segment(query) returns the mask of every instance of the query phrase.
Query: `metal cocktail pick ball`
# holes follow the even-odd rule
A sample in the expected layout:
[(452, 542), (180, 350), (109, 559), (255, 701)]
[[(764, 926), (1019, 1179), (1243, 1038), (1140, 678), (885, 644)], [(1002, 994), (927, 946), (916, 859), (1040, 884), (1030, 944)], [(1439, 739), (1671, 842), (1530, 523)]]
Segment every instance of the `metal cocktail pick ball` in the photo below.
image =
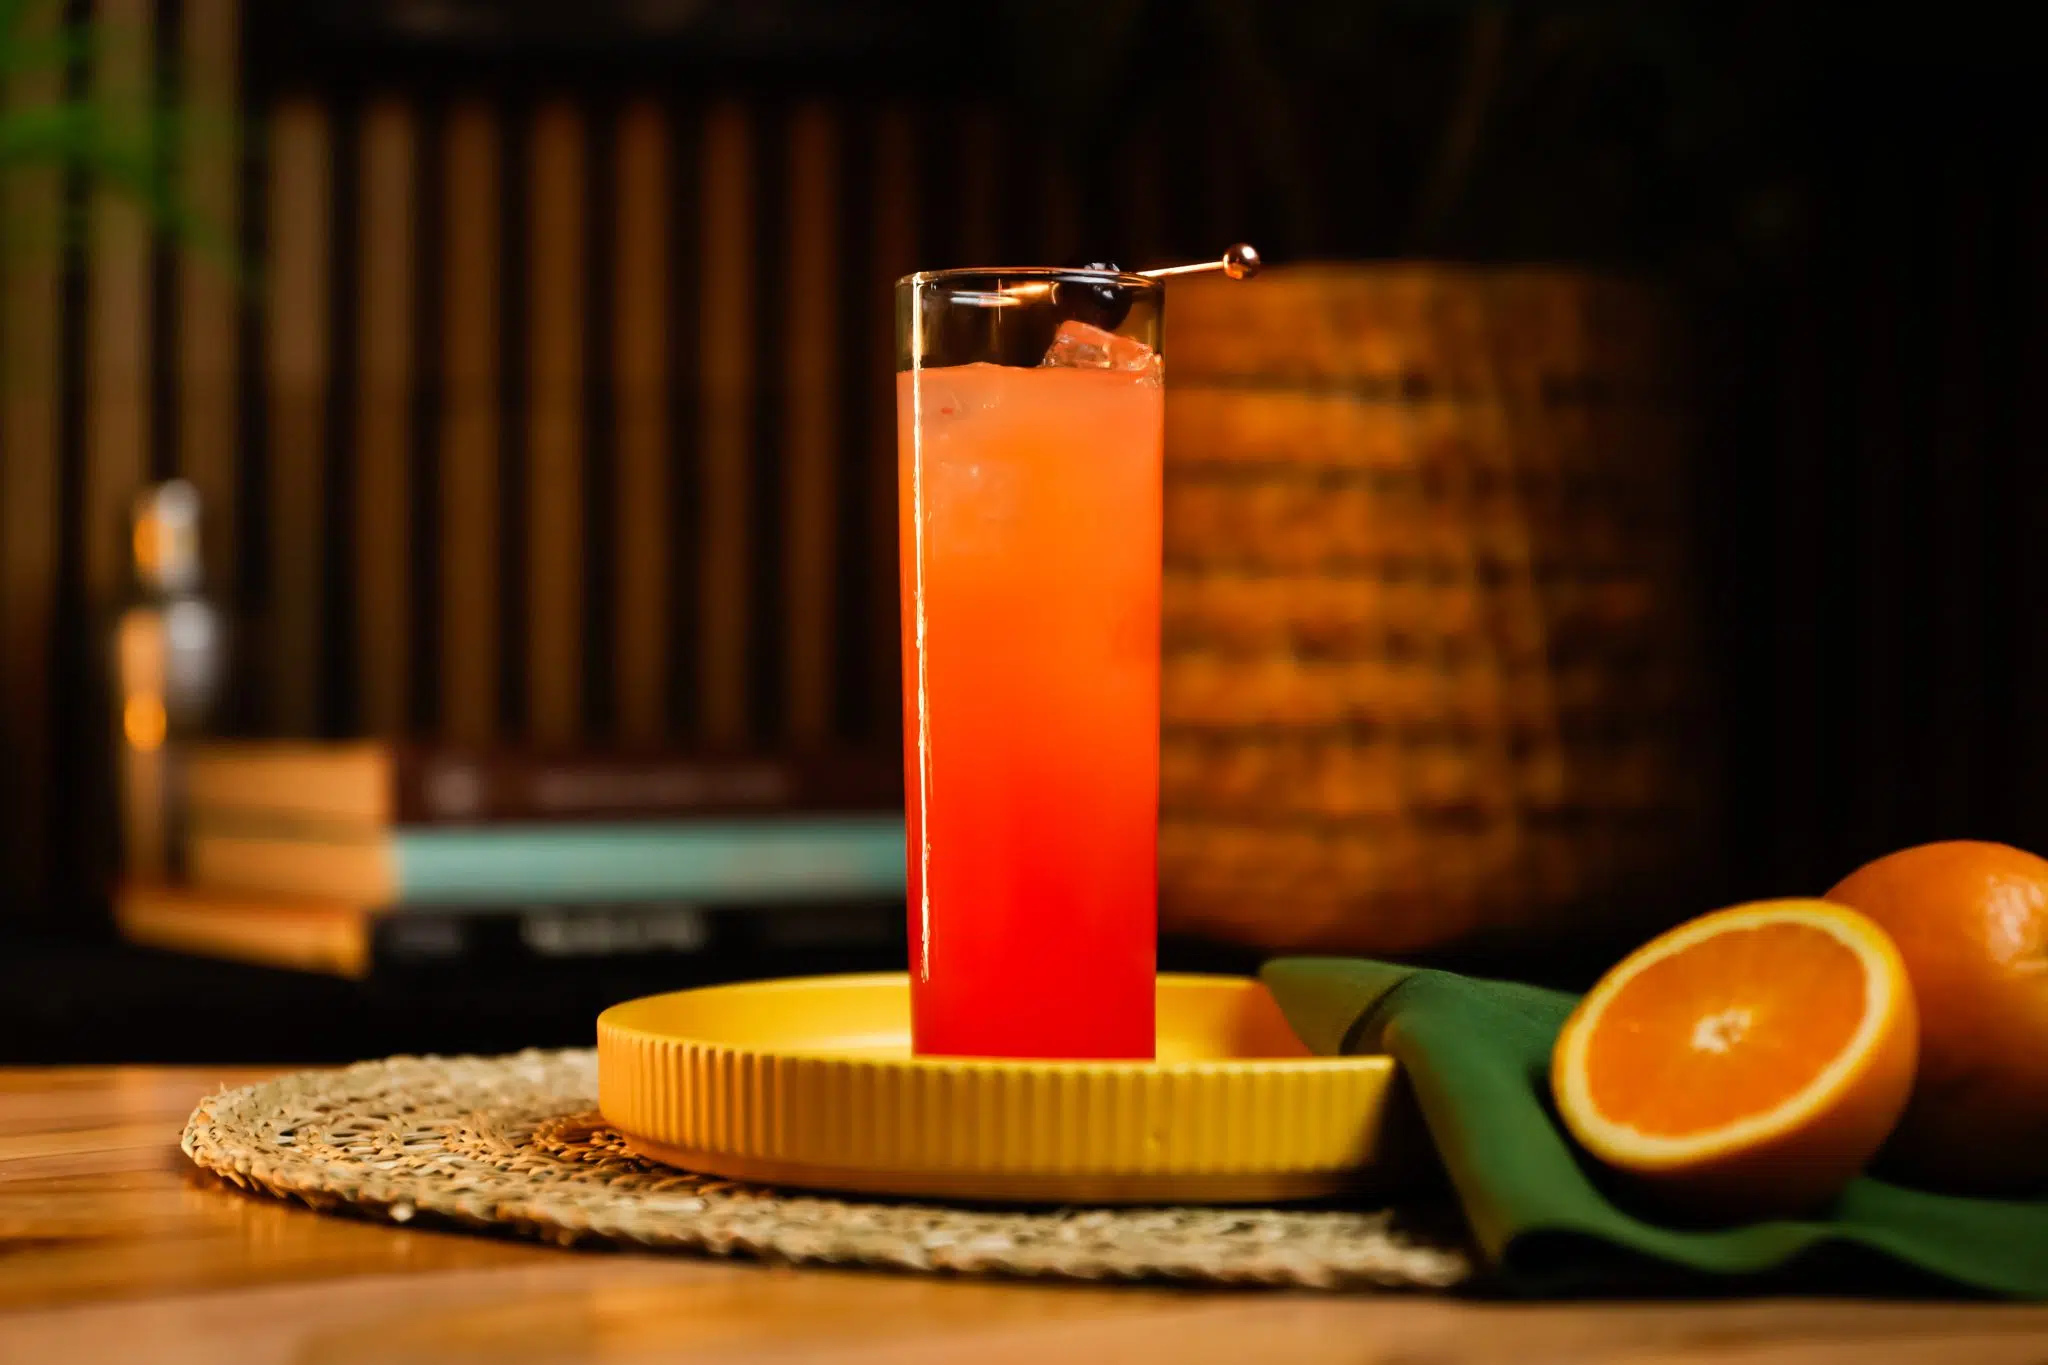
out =
[(1262, 260), (1256, 248), (1247, 243), (1237, 243), (1228, 247), (1217, 260), (1137, 272), (1149, 279), (1221, 270), (1231, 280), (1244, 280), (1254, 277), (1262, 268)]

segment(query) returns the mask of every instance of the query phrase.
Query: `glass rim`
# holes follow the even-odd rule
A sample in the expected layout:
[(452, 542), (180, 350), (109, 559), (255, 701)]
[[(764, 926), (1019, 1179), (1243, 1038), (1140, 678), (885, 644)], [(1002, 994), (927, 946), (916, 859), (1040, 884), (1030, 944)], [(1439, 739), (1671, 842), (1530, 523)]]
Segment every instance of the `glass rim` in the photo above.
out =
[(1161, 288), (1164, 282), (1135, 272), (1096, 270), (1074, 267), (1040, 266), (974, 266), (915, 272), (898, 278), (897, 287), (921, 288), (934, 285), (944, 286), (971, 279), (994, 277), (1029, 280), (1076, 281), (1111, 284), (1123, 288), (1153, 290)]

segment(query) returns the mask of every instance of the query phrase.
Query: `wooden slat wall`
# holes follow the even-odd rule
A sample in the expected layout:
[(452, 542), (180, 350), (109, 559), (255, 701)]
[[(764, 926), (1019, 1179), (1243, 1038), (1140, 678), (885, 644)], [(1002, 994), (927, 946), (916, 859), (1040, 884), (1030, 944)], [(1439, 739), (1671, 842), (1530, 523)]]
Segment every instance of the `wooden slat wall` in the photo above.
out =
[(752, 282), (758, 241), (753, 211), (755, 127), (747, 109), (724, 103), (708, 112), (703, 128), (701, 201), (704, 214), (701, 257), (694, 263), (701, 291), (699, 388), (701, 395), (699, 512), (694, 525), (675, 529), (691, 539), (700, 574), (699, 730), (713, 744), (738, 744), (749, 733), (749, 693), (746, 664), (751, 428), (755, 415), (753, 366), (757, 317)]
[[(955, 102), (582, 88), (272, 87), (240, 0), (99, 0), (67, 7), (124, 34), (75, 87), (140, 93), (161, 71), (204, 112), (181, 151), (180, 183), (248, 264), (243, 287), (203, 257), (168, 256), (128, 205), (82, 197), (53, 173), (8, 172), (0, 281), (0, 917), (96, 884), (109, 725), (93, 685), (124, 574), (123, 516), (138, 479), (178, 471), (203, 492), (211, 585), (238, 613), (237, 725), (327, 735), (400, 730), (475, 738), (767, 745), (822, 738), (892, 745), (898, 727), (892, 281), (906, 271), (994, 257), (1183, 258), (1250, 234), (1278, 258), (1271, 185), (1224, 101), (1144, 115), (1091, 171), (1039, 136), (1033, 121)], [(1710, 341), (1709, 449), (1699, 486), (1731, 791), (1724, 856), (1731, 894), (1796, 891), (1897, 840), (1973, 832), (2048, 845), (2048, 796), (2030, 776), (2048, 762), (2048, 645), (2025, 613), (2048, 580), (2040, 539), (2048, 298), (2036, 243), (2048, 237), (2048, 202), (2010, 164), (2018, 121), (1961, 108), (1943, 126), (1849, 129), (1798, 287), (1718, 302), (1729, 321)], [(62, 93), (60, 74), (30, 73), (0, 94), (17, 107)], [(68, 193), (88, 232), (56, 250)]]
[[(87, 335), (83, 523), (85, 583), (89, 600), (108, 601), (121, 589), (129, 546), (124, 527), (130, 501), (150, 470), (152, 297), (151, 233), (141, 208), (124, 198), (103, 190), (92, 201), (88, 228)], [(89, 86), (96, 98), (133, 109), (137, 100), (150, 98), (153, 7), (149, 0), (104, 0), (97, 17), (123, 37), (103, 45)]]
[(331, 380), (329, 273), (332, 265), (333, 128), (330, 113), (316, 103), (297, 101), (278, 107), (270, 118), (267, 210), (268, 250), (264, 263), (269, 498), (264, 509), (269, 555), (265, 616), (269, 673), (267, 718), (282, 733), (307, 733), (317, 728), (321, 717), (323, 640), (323, 512), (325, 494), (327, 410)]
[(2040, 699), (2048, 690), (2048, 648), (2037, 617), (2048, 578), (2048, 442), (2038, 398), (2048, 377), (2047, 144), (2038, 121), (2017, 117), (2026, 89), (1989, 81), (1974, 90), (1947, 86), (1932, 122), (1878, 100), (1840, 97), (1832, 179), (1810, 253), (1770, 289), (1723, 301), (1704, 340), (1702, 412), (1709, 460), (1698, 479), (1712, 680), (1720, 689), (1728, 799), (1722, 840), (1734, 895), (1819, 892), (1854, 865), (1908, 842), (1959, 837), (2002, 839), (2048, 854), (2048, 729)]
[(440, 391), (441, 472), (439, 525), (441, 680), (439, 729), (464, 741), (488, 741), (498, 734), (499, 414), (500, 229), (499, 218), (501, 132), (496, 114), (485, 105), (465, 102), (448, 114), (443, 143), (443, 236), (441, 262), (443, 298)]
[(361, 125), (358, 250), (359, 324), (355, 469), (355, 630), (361, 722), (369, 731), (390, 733), (406, 729), (411, 685), (412, 580), (410, 558), (415, 453), (411, 420), (417, 351), (414, 345), (415, 242), (419, 223), (417, 188), (419, 130), (411, 109), (387, 98), (367, 107)]
[(672, 411), (667, 400), (670, 348), (666, 328), (673, 270), (669, 255), (672, 130), (661, 106), (645, 100), (629, 105), (620, 116), (616, 146), (618, 194), (614, 288), (613, 415), (616, 446), (615, 513), (615, 659), (617, 732), (627, 744), (654, 744), (670, 732), (671, 488)]
[[(129, 502), (148, 478), (188, 477), (203, 496), (208, 588), (235, 613), (234, 729), (289, 734), (421, 733), (506, 742), (668, 744), (894, 743), (898, 731), (892, 281), (918, 266), (1116, 251), (1129, 196), (1090, 205), (1062, 152), (982, 105), (797, 94), (760, 98), (471, 82), (454, 89), (275, 86), (241, 0), (98, 0), (69, 9), (117, 34), (74, 87), (141, 98), (159, 77), (197, 112), (178, 150), (178, 181), (224, 250), (177, 250), (122, 199), (90, 198), (81, 242), (60, 248), (64, 178), (12, 172), (3, 186), (10, 248), (0, 260), (0, 741), (0, 853), (10, 871), (3, 903), (74, 897), (105, 876), (110, 727), (97, 686), (102, 624), (127, 592)], [(58, 71), (15, 82), (7, 100), (48, 102), (67, 87)]]
[[(318, 732), (427, 730), (472, 739), (750, 745), (889, 737), (895, 727), (893, 281), (925, 257), (997, 252), (1000, 210), (1021, 192), (987, 168), (948, 187), (962, 211), (935, 231), (921, 208), (919, 138), (963, 138), (988, 157), (1003, 153), (1002, 130), (987, 115), (797, 103), (543, 100), (524, 107), (461, 94), (444, 106), (388, 92), (332, 108), (297, 93), (269, 106), (263, 264), (266, 277), (263, 468), (228, 491), (267, 490), (264, 616), (269, 657), (251, 714), (260, 724)], [(1049, 196), (1027, 231), (1078, 240), (1083, 219), (1055, 153), (1034, 150)], [(307, 687), (323, 651), (304, 638), (329, 601), (344, 602), (349, 680)], [(305, 509), (309, 489), (343, 489), (355, 541), (337, 556)], [(353, 213), (350, 258), (308, 205)], [(352, 353), (347, 395), (320, 388), (340, 382), (337, 345)], [(293, 625), (270, 620), (286, 602), (314, 603)], [(339, 562), (349, 581), (340, 593), (316, 580)], [(850, 573), (866, 586), (850, 616), (844, 587)], [(354, 405), (346, 423), (321, 419), (333, 402)], [(320, 445), (328, 426), (348, 434), (345, 450)]]
[(532, 220), (527, 241), (527, 295), (530, 307), (526, 429), (529, 448), (527, 629), (530, 731), (537, 743), (560, 747), (576, 740), (582, 717), (584, 546), (582, 540), (585, 490), (583, 437), (585, 196), (584, 120), (574, 107), (556, 102), (539, 110), (531, 131), (529, 188)]
[[(56, 170), (21, 168), (0, 181), (0, 859), (10, 871), (7, 890), (0, 891), (0, 915), (12, 900), (20, 912), (41, 901), (47, 882), (54, 780), (55, 663), (60, 585), (63, 310), (56, 242), (64, 209), (62, 177)], [(62, 93), (62, 72), (42, 71), (19, 76), (3, 94), (9, 108), (42, 106)], [(45, 7), (36, 22), (51, 23), (55, 12)]]
[(195, 485), (208, 512), (204, 545), (207, 578), (215, 585), (231, 583), (235, 554), (235, 527), (231, 517), (238, 466), (238, 302), (234, 278), (224, 264), (229, 244), (238, 239), (240, 184), (238, 118), (239, 0), (183, 0), (183, 25), (179, 40), (184, 94), (195, 115), (180, 155), (182, 192), (220, 239), (205, 253), (186, 253), (177, 260), (175, 356), (169, 358), (177, 372), (177, 470)]
[(786, 497), (781, 522), (786, 545), (784, 629), (787, 643), (786, 730), (791, 739), (811, 744), (829, 739), (833, 709), (831, 666), (836, 629), (834, 592), (835, 516), (839, 498), (837, 289), (835, 247), (838, 218), (838, 132), (828, 108), (806, 104), (791, 119), (787, 168), (787, 290), (784, 482)]
[(871, 399), (866, 433), (847, 433), (855, 441), (865, 434), (864, 468), (868, 489), (868, 531), (872, 562), (888, 571), (876, 574), (869, 595), (869, 692), (877, 711), (894, 715), (889, 723), (900, 730), (901, 641), (895, 547), (898, 533), (898, 453), (894, 343), (894, 281), (918, 268), (923, 246), (917, 238), (921, 213), (913, 124), (906, 110), (891, 108), (882, 110), (873, 123), (873, 190), (870, 205), (873, 259), (856, 263), (867, 272), (865, 292), (857, 293), (870, 317), (890, 319), (891, 341), (871, 347), (861, 376)]

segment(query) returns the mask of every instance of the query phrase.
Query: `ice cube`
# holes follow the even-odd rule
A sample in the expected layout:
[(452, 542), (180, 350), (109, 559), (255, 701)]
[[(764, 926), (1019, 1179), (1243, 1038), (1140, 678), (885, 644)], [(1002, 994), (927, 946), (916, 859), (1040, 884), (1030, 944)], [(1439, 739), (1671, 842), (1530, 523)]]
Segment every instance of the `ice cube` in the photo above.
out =
[(1061, 323), (1041, 362), (1041, 366), (1113, 370), (1136, 373), (1156, 372), (1157, 356), (1151, 349), (1139, 341), (1078, 320), (1070, 319)]

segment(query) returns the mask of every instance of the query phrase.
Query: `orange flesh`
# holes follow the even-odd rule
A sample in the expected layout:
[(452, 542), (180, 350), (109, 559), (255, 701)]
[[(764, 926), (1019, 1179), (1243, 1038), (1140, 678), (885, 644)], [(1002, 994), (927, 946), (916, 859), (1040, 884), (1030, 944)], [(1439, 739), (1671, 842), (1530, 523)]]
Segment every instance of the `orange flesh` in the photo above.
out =
[(1723, 932), (1646, 967), (1624, 985), (1601, 1013), (1586, 1052), (1588, 1094), (1599, 1114), (1650, 1136), (1680, 1137), (1715, 1129), (1779, 1106), (1812, 1082), (1849, 1045), (1866, 1013), (1866, 968), (1855, 951), (1824, 930), (1798, 923), (1773, 923)]

